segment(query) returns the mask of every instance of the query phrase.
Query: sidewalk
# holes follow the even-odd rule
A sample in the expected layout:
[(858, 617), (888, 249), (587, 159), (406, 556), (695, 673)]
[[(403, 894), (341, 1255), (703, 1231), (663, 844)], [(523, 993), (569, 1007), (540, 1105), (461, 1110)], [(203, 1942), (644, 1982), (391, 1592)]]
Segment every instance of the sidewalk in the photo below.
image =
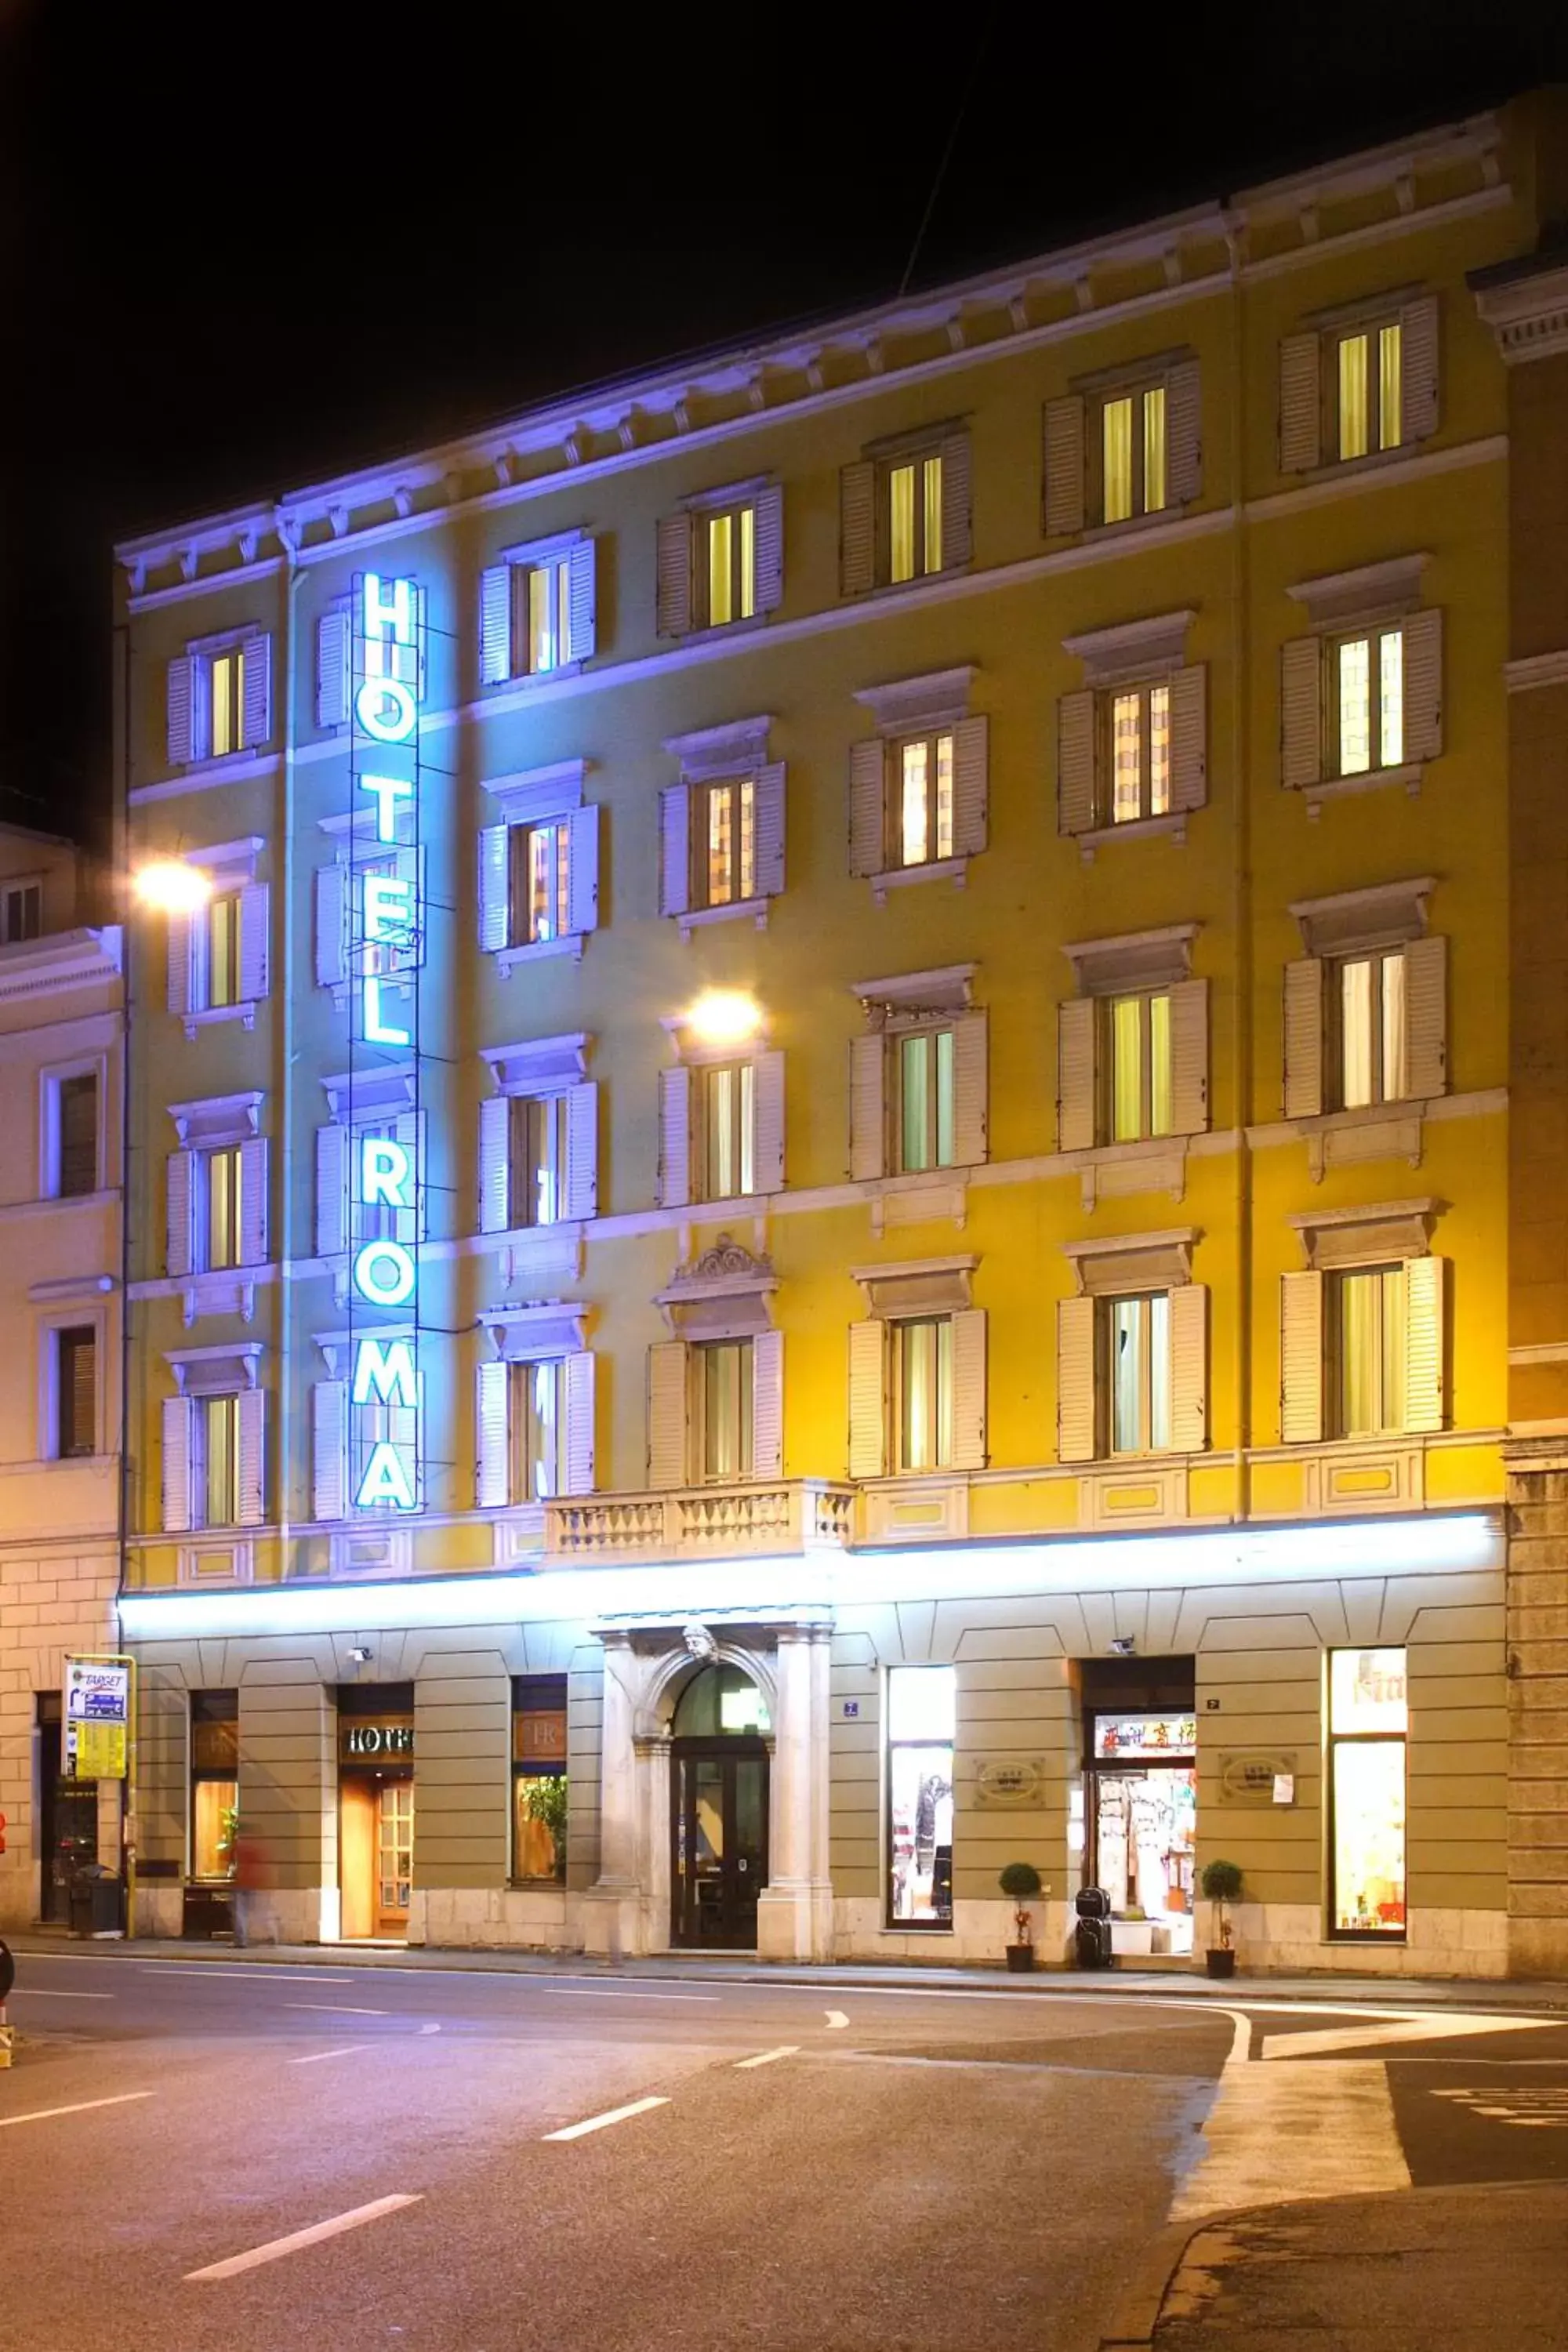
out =
[(205, 1964), (360, 1968), (552, 1977), (700, 1978), (733, 1983), (825, 1985), (840, 1989), (958, 1989), (1049, 1998), (1141, 1995), (1152, 1999), (1211, 1999), (1222, 2006), (1247, 2006), (1268, 2000), (1317, 2000), (1329, 2004), (1568, 2011), (1568, 1983), (1483, 1979), (1441, 1980), (1324, 1974), (1310, 1976), (1242, 1975), (1223, 1983), (1186, 1971), (1041, 1969), (1029, 1979), (992, 1969), (851, 1962), (829, 1964), (760, 1963), (736, 1956), (710, 1957), (696, 1952), (633, 1957), (618, 1961), (578, 1954), (348, 1945), (254, 1945), (237, 1951), (229, 1943), (172, 1939), (79, 1940), (47, 1933), (16, 1933), (5, 1938), (15, 1956), (46, 1954)]

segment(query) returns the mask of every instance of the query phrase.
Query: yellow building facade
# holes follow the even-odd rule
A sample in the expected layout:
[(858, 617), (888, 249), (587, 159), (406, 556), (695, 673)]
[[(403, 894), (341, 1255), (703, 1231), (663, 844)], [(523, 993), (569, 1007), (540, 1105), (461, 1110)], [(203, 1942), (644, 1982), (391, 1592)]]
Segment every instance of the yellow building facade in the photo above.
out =
[(530, 412), (479, 436), (124, 546), (129, 865), (179, 867), (182, 904), (131, 926), (131, 1496), (123, 1627), (142, 1663), (141, 1926), (170, 1933), (224, 1918), (238, 1822), (269, 1852), (263, 1914), (279, 1934), (625, 1950), (755, 1948), (774, 1958), (993, 1958), (1005, 1938), (1004, 1864), (1036, 1862), (1045, 1956), (1068, 1955), (1079, 1886), (1107, 1888), (1117, 1952), (1180, 1963), (1205, 1942), (1204, 1862), (1237, 1861), (1246, 1965), (1501, 1974), (1510, 1966), (1504, 1453), (1509, 1431), (1510, 407), (1505, 369), (1466, 276), (1530, 252), (1551, 209), (1549, 110), (1539, 101), (908, 302)]

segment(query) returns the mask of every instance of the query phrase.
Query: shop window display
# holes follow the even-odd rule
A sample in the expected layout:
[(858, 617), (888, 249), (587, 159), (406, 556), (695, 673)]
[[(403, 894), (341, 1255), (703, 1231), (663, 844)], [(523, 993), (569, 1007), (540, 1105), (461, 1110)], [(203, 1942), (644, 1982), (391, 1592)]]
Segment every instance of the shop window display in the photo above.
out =
[(1113, 1949), (1125, 1954), (1185, 1954), (1193, 1949), (1193, 1876), (1196, 1807), (1195, 1718), (1184, 1713), (1097, 1716), (1094, 1721), (1090, 1770), (1093, 1803), (1092, 1878), (1110, 1897)]
[(1332, 1813), (1331, 1916), (1334, 1933), (1345, 1936), (1403, 1937), (1406, 1930), (1405, 1838), (1405, 1751), (1408, 1728), (1405, 1653), (1403, 1649), (1333, 1651), (1329, 1660), (1330, 1775)]
[(888, 1680), (889, 1829), (889, 1925), (935, 1928), (951, 1927), (952, 1916), (953, 1771), (956, 1705), (956, 1670), (951, 1667), (892, 1668)]
[(238, 1701), (237, 1690), (193, 1691), (190, 1701), (191, 1811), (191, 1877), (199, 1881), (220, 1881), (233, 1878), (237, 1813)]

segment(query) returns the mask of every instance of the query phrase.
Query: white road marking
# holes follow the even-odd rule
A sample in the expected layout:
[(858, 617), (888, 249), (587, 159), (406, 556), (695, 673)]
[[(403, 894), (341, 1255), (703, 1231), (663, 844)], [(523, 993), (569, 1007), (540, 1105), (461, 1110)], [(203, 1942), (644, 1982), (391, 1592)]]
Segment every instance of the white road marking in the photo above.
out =
[(1479, 2036), (1525, 2030), (1541, 2030), (1562, 2021), (1542, 2017), (1504, 2017), (1461, 2012), (1405, 2019), (1395, 2023), (1270, 2035), (1263, 2042), (1262, 2055), (1265, 2060), (1282, 2060), (1460, 2036)]
[(315, 2002), (300, 2003), (294, 2002), (284, 2005), (294, 2011), (307, 2011), (319, 2013), (366, 2015), (383, 2016), (391, 2013), (384, 2010), (339, 2004), (326, 2004)]
[(721, 1996), (681, 1993), (645, 1992), (617, 1990), (605, 1990), (562, 1987), (557, 1989), (566, 1997), (689, 2002), (717, 2003)]
[(545, 2142), (569, 2142), (670, 2103), (666, 2096), (648, 2096), (596, 2116), (543, 2136)]
[(67, 1990), (17, 1985), (14, 1987), (8, 1998), (14, 2000), (18, 1998), (44, 1998), (68, 1999), (76, 2000), (111, 2000), (117, 1997), (111, 1993), (95, 1992), (79, 1992)]
[(285, 2062), (293, 2065), (314, 2063), (370, 2049), (376, 2045), (362, 2044), (358, 2045), (346, 2045), (327, 2051), (310, 2053)]
[(395, 2193), (235, 2256), (185, 2274), (186, 2283), (226, 2279), (347, 2231), (423, 2200), (420, 2194)]
[(788, 2045), (779, 2047), (736, 2063), (735, 2071), (743, 2071), (757, 2068), (798, 2053), (799, 2045)]
[(139, 2091), (63, 2105), (51, 2109), (27, 2112), (21, 2115), (0, 2117), (0, 2128), (129, 2103), (155, 2095), (152, 2091)]
[(353, 1974), (314, 1971), (278, 1963), (256, 1963), (236, 1968), (226, 1968), (217, 1964), (186, 1964), (155, 1960), (137, 1962), (138, 1967), (168, 1974), (246, 1980), (284, 1979), (288, 1980), (351, 1984), (357, 1981)]
[(843, 2029), (847, 2027), (849, 2021), (847, 2013), (838, 2010), (829, 2010), (825, 2012), (827, 2030)]
[(1409, 2188), (1411, 2181), (1393, 2113), (1385, 2064), (1380, 2060), (1327, 2059), (1293, 2067), (1227, 2063), (1202, 2134), (1203, 2154), (1179, 2187), (1171, 2210), (1173, 2222), (1196, 2221), (1215, 2210)]
[(1568, 2130), (1568, 2089), (1553, 2088), (1532, 2090), (1526, 2086), (1485, 2088), (1447, 2088), (1436, 2090), (1433, 2095), (1460, 2103), (1477, 2115), (1502, 2121), (1513, 2127), (1554, 2127)]
[(439, 2022), (428, 2022), (419, 2026), (417, 2030), (418, 2033), (425, 2036), (438, 2034), (441, 2031), (441, 2026)]

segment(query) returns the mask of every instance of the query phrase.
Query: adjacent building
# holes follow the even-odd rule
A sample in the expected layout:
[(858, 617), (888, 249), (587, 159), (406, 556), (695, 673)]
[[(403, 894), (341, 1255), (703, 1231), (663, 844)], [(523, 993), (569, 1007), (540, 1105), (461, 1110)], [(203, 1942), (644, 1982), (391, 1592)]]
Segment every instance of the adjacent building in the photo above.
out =
[[(1238, 1861), (1247, 1964), (1489, 1975), (1552, 1959), (1509, 1757), (1508, 1477), (1542, 1493), (1542, 1575), (1557, 1578), (1562, 1400), (1510, 1405), (1514, 1371), (1564, 1356), (1561, 1318), (1510, 1292), (1509, 1224), (1533, 1181), (1510, 1129), (1509, 892), (1529, 811), (1559, 845), (1563, 793), (1509, 782), (1568, 640), (1549, 591), (1527, 625), (1509, 586), (1558, 507), (1510, 508), (1520, 399), (1557, 360), (1506, 369), (1475, 288), (1538, 252), (1563, 137), (1537, 100), (1004, 271), (531, 411), (471, 437), (122, 546), (129, 863), (180, 862), (186, 909), (131, 918), (129, 1470), (123, 1630), (142, 1669), (139, 1926), (168, 1933), (221, 1917), (236, 1817), (268, 1849), (279, 1934), (623, 1950), (755, 1948), (770, 1957), (995, 1957), (1007, 1861), (1041, 1867), (1043, 1945), (1064, 1951), (1079, 1885), (1108, 1886), (1128, 1953), (1201, 1949), (1203, 1862)], [(1548, 1076), (1531, 1168), (1560, 1150), (1561, 1084)], [(1551, 1603), (1517, 1644), (1552, 1689)], [(1539, 1419), (1548, 1467), (1524, 1466), (1510, 1411)]]

